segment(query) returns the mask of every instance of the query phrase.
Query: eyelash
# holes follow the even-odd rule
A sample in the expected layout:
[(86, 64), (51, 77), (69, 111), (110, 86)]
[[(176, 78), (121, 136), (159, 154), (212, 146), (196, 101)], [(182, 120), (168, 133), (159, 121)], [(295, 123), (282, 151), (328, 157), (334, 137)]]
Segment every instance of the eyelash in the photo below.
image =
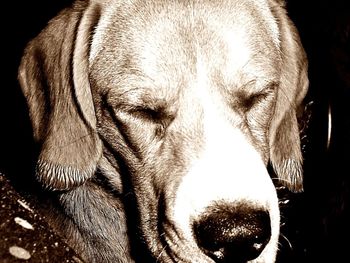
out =
[(255, 108), (263, 102), (268, 100), (271, 96), (273, 96), (275, 88), (272, 85), (271, 88), (264, 89), (263, 91), (256, 93), (248, 95), (249, 94), (238, 94), (236, 101), (236, 105), (238, 105), (238, 109), (244, 113), (246, 113)]
[(157, 109), (157, 110), (149, 108), (139, 107), (133, 107), (133, 108), (128, 110), (129, 114), (130, 114), (137, 117), (147, 121), (159, 122), (163, 121), (161, 120), (166, 116), (162, 116), (164, 115), (161, 111), (161, 109)]
[(265, 93), (260, 93), (252, 95), (251, 96), (247, 98), (242, 101), (243, 107), (243, 108), (248, 110), (254, 107), (254, 105), (255, 105), (260, 102), (267, 98), (270, 94), (269, 92), (263, 92)]
[(166, 114), (162, 108), (156, 109), (149, 108), (145, 107), (133, 106), (126, 106), (124, 105), (120, 107), (118, 111), (128, 115), (132, 117), (137, 121), (141, 120), (142, 121), (154, 126), (156, 136), (161, 136), (170, 124), (174, 118), (174, 116)]

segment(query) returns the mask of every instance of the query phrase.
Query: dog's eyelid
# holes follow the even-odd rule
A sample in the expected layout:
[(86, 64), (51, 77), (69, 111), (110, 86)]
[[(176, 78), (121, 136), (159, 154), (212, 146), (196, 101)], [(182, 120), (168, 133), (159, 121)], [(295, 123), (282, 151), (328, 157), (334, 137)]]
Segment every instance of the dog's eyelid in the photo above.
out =
[(120, 103), (122, 104), (114, 105), (114, 110), (118, 115), (118, 112), (121, 113), (130, 115), (136, 118), (144, 120), (162, 124), (169, 122), (174, 118), (173, 114), (172, 114), (167, 111), (165, 106), (153, 105), (148, 106), (142, 105), (132, 105), (124, 103)]
[(264, 82), (257, 86), (260, 86), (258, 90), (254, 92), (255, 93), (251, 95), (268, 94), (275, 91), (279, 85), (279, 81), (268, 81)]
[(278, 86), (278, 82), (270, 82), (266, 84), (265, 84), (262, 89), (253, 93), (248, 96), (250, 99), (254, 99), (256, 100), (264, 98), (268, 96), (269, 95), (273, 94), (276, 90)]
[(263, 101), (267, 98), (274, 94), (279, 83), (275, 82), (269, 82), (266, 86), (266, 84), (259, 90), (255, 90), (254, 92), (248, 93), (239, 94), (241, 107), (244, 111), (248, 111), (254, 107), (258, 103)]
[(132, 110), (129, 111), (130, 113), (139, 114), (144, 117), (154, 120), (158, 120), (163, 118), (162, 117), (163, 113), (161, 109), (156, 108), (152, 107), (138, 106), (134, 106)]
[(276, 90), (280, 85), (280, 82), (278, 81), (271, 81), (266, 84), (265, 85), (264, 91), (267, 92), (272, 92)]
[(106, 98), (107, 103), (113, 107), (115, 111), (120, 112), (130, 113), (131, 114), (137, 112), (142, 112), (146, 113), (155, 114), (156, 112), (160, 112), (164, 106), (161, 105), (161, 103), (155, 103), (150, 100), (147, 100), (143, 98), (138, 94), (132, 94), (132, 96), (130, 96), (130, 91), (129, 94), (116, 94), (112, 93), (107, 95)]
[(267, 94), (276, 90), (279, 85), (279, 81), (273, 80), (262, 80), (258, 81), (257, 79), (254, 79), (247, 82), (243, 85), (241, 87), (239, 93), (241, 94), (245, 94), (246, 97), (251, 97), (258, 96), (262, 94)]

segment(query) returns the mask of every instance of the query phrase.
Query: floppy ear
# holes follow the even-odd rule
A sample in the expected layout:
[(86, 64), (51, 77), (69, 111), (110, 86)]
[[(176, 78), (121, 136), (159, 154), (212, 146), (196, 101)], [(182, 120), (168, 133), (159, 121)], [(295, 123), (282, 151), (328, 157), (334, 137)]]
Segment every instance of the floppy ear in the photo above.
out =
[(282, 59), (281, 77), (274, 117), (271, 123), (270, 130), (270, 161), (280, 181), (291, 190), (297, 192), (303, 190), (303, 174), (302, 167), (303, 159), (301, 151), (297, 112), (299, 111), (308, 88), (307, 65), (307, 59), (303, 49), (296, 29), (288, 17), (283, 7), (278, 4), (272, 8), (279, 25), (280, 35), (280, 44)]
[(35, 139), (41, 146), (40, 154), (37, 162), (36, 175), (39, 181), (47, 188), (57, 190), (65, 190), (80, 185), (93, 176), (102, 153), (102, 147), (101, 142), (96, 132), (96, 119), (88, 77), (88, 59), (90, 35), (98, 18), (98, 9), (87, 1), (77, 1), (72, 7), (64, 10), (55, 18), (49, 22), (48, 26), (33, 40), (27, 46), (23, 56), (19, 70), (19, 78), (20, 84), (27, 101)]

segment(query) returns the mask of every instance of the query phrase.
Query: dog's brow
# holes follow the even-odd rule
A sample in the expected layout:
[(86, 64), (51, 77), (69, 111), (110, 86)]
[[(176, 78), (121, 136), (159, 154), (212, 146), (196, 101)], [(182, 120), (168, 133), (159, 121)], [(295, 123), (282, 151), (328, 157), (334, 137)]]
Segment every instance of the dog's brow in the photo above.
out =
[(167, 98), (166, 94), (162, 94), (162, 92), (158, 92), (153, 88), (143, 87), (139, 87), (127, 88), (126, 90), (124, 85), (122, 89), (115, 88), (110, 91), (107, 96), (109, 104), (116, 108), (126, 111), (133, 111), (142, 109), (146, 109), (154, 111), (170, 111), (169, 106), (169, 101), (175, 101)]
[(127, 73), (123, 73), (118, 76), (118, 81), (116, 81), (109, 87), (108, 92), (108, 97), (115, 102), (121, 102), (138, 107), (139, 106), (149, 106), (150, 109), (163, 108), (167, 108), (166, 105), (170, 103), (173, 105), (176, 105), (176, 99), (178, 96), (179, 88), (170, 88), (173, 86), (179, 87), (180, 86), (179, 82), (178, 84), (169, 83), (153, 79), (140, 71), (136, 71), (131, 74)]
[(245, 91), (248, 95), (251, 94), (251, 95), (263, 92), (268, 90), (272, 90), (279, 86), (280, 81), (278, 79), (270, 78), (266, 78), (261, 76), (257, 76), (249, 77), (242, 74), (240, 80), (240, 82), (237, 82), (225, 81), (222, 77), (219, 83), (220, 87), (225, 89), (229, 94), (233, 93), (234, 94), (237, 90), (241, 91)]

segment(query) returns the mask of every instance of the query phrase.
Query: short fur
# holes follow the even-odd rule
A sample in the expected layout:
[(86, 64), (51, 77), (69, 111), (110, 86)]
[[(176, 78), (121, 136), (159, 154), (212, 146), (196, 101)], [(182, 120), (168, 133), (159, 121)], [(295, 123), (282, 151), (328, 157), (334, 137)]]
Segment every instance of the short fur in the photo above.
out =
[[(214, 262), (195, 245), (188, 221), (200, 215), (202, 210), (221, 199), (231, 202), (247, 202), (270, 213), (273, 236), (263, 253), (256, 259), (248, 262), (274, 262), (277, 247), (279, 216), (275, 192), (264, 168), (270, 163), (283, 184), (293, 191), (302, 191), (302, 158), (296, 112), (301, 105), (308, 86), (307, 61), (296, 30), (286, 13), (283, 1), (271, 0), (244, 0), (206, 1), (186, 0), (166, 1), (76, 0), (72, 6), (60, 12), (26, 48), (19, 71), (19, 80), (28, 103), (35, 139), (41, 146), (36, 172), (38, 180), (57, 196), (56, 209), (50, 213), (52, 224), (88, 262), (132, 262), (136, 259), (132, 234), (136, 230), (145, 249), (153, 260), (159, 262)], [(203, 197), (208, 193), (208, 203), (201, 204), (195, 193), (196, 187), (203, 189)], [(261, 191), (252, 184), (261, 180)], [(192, 205), (182, 210), (190, 200)], [(136, 222), (137, 227), (133, 226), (126, 222)]]

